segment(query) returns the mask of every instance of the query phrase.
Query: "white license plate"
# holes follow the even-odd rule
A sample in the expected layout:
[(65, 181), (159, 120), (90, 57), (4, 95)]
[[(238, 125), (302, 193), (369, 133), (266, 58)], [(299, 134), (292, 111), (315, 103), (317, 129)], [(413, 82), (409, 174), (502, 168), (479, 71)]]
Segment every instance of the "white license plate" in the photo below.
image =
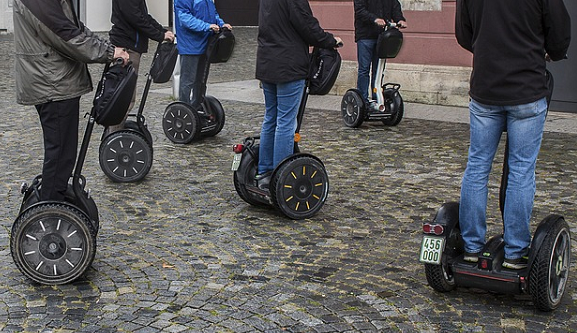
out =
[(242, 157), (242, 153), (236, 153), (233, 158), (232, 167), (232, 171), (237, 171), (239, 167)]
[(440, 264), (443, 251), (444, 247), (445, 238), (425, 235), (423, 237), (419, 261), (424, 263), (435, 264)]

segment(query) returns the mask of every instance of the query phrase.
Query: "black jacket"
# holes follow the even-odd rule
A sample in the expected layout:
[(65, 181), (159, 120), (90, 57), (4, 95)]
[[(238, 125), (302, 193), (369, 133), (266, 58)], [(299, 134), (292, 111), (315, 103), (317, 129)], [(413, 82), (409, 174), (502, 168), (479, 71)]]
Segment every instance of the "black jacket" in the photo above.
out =
[(327, 48), (336, 47), (336, 41), (332, 34), (324, 31), (320, 26), (318, 21), (314, 16), (307, 0), (261, 0), (259, 12), (259, 26), (256, 71), (256, 78), (262, 81), (272, 83), (280, 83), (293, 81), (306, 78), (309, 70), (309, 45)]
[(354, 6), (355, 18), (354, 22), (355, 28), (355, 42), (362, 39), (377, 39), (379, 33), (383, 31), (383, 29), (378, 27), (374, 21), (378, 18), (395, 21), (395, 23), (401, 20), (406, 21), (403, 15), (401, 5), (398, 0), (354, 0)]
[(145, 53), (148, 49), (148, 40), (151, 39), (160, 42), (164, 39), (164, 34), (167, 30), (150, 15), (149, 15), (145, 0), (112, 0), (112, 10), (111, 21), (113, 25), (109, 33), (111, 42), (116, 46), (130, 49), (139, 53)]
[(547, 95), (545, 71), (546, 67), (545, 55), (546, 51), (553, 60), (562, 60), (566, 54), (570, 43), (570, 18), (562, 0), (457, 0), (455, 33), (458, 43), (464, 48), (473, 53), (473, 69), (470, 81), (470, 97), (481, 103), (491, 105), (518, 105), (530, 103), (539, 100)]

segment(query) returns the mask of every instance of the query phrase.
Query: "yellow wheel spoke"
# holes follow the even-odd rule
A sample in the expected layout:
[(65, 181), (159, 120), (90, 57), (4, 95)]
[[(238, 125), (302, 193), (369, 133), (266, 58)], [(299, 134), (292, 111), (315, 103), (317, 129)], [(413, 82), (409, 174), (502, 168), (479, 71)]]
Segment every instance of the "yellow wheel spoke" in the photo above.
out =
[(287, 188), (292, 188), (292, 186), (290, 185), (286, 185), (285, 183), (284, 187)]
[(293, 196), (291, 196), (285, 200), (287, 202), (293, 199)]
[(296, 210), (300, 209), (299, 208), (300, 202), (297, 202), (295, 209)]
[(312, 195), (315, 199), (320, 200), (320, 197), (315, 194)]
[(303, 166), (303, 176), (306, 175), (306, 166)]
[(308, 201), (306, 201), (307, 210), (310, 210), (310, 206)]
[(292, 175), (294, 179), (297, 179), (297, 177), (295, 173), (291, 171), (291, 175)]
[(318, 183), (314, 185), (316, 187), (321, 186), (324, 184), (322, 183)]
[(312, 178), (316, 175), (317, 171), (315, 170), (311, 176), (310, 178)]

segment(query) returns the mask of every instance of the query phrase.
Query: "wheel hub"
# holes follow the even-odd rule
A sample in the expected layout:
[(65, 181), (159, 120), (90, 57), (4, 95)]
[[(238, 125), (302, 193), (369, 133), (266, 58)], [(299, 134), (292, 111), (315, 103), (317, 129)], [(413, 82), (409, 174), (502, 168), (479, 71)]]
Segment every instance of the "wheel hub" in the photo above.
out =
[(182, 119), (176, 119), (174, 123), (174, 126), (176, 130), (181, 131), (184, 126), (184, 123)]
[(42, 255), (47, 259), (56, 260), (62, 257), (66, 252), (66, 243), (64, 239), (58, 234), (54, 233), (50, 233), (42, 237), (42, 238), (39, 244), (39, 249)]
[(563, 269), (563, 258), (560, 254), (557, 258), (555, 266), (555, 273), (558, 277), (560, 275)]

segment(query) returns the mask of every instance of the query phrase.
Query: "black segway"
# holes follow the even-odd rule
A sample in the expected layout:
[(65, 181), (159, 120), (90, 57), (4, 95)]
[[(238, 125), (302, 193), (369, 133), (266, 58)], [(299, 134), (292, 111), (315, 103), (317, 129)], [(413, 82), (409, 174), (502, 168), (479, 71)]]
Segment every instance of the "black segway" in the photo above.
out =
[(225, 120), (225, 112), (220, 102), (213, 96), (206, 95), (206, 87), (211, 63), (220, 63), (228, 61), (233, 51), (235, 43), (235, 38), (230, 29), (221, 28), (220, 32), (210, 37), (206, 52), (206, 58), (200, 90), (200, 94), (202, 98), (201, 106), (199, 110), (195, 110), (188, 104), (180, 101), (169, 104), (164, 112), (162, 124), (165, 135), (170, 141), (180, 144), (186, 144), (196, 139), (203, 137), (209, 137), (217, 135), (221, 131), (224, 126)]
[(382, 121), (383, 125), (394, 126), (399, 124), (403, 117), (404, 113), (404, 105), (403, 100), (399, 91), (401, 85), (397, 83), (383, 83), (386, 61), (387, 58), (395, 58), (400, 50), (403, 40), (402, 34), (396, 27), (396, 23), (389, 22), (378, 38), (377, 45), (377, 54), (379, 58), (376, 72), (374, 94), (375, 92), (377, 100), (366, 101), (358, 89), (349, 89), (343, 97), (341, 104), (341, 112), (345, 125), (352, 128), (357, 128), (365, 121)]
[[(424, 263), (426, 277), (429, 285), (434, 289), (441, 292), (449, 292), (458, 286), (478, 288), (500, 293), (515, 294), (530, 294), (535, 305), (540, 311), (551, 311), (559, 306), (568, 282), (571, 256), (571, 237), (568, 225), (562, 216), (554, 214), (549, 215), (539, 223), (531, 242), (527, 269), (513, 270), (501, 267), (504, 260), (504, 242), (502, 234), (489, 239), (479, 256), (477, 263), (464, 262), (464, 246), (459, 227), (459, 202), (445, 203), (439, 210), (431, 223), (427, 222), (423, 224), (423, 237), (419, 260)], [(505, 147), (505, 154), (499, 199), (500, 209), (503, 215), (508, 172), (508, 140)], [(550, 81), (552, 88), (552, 78), (549, 73)]]
[[(298, 112), (294, 148), (295, 153), (284, 159), (273, 171), (268, 189), (262, 189), (258, 187), (255, 178), (258, 170), (259, 152), (259, 136), (247, 137), (242, 144), (233, 145), (234, 156), (232, 165), (233, 179), (236, 191), (243, 200), (252, 205), (271, 205), (280, 210), (283, 214), (292, 219), (298, 220), (312, 217), (323, 207), (328, 195), (329, 187), (328, 175), (324, 165), (321, 160), (313, 155), (300, 152), (298, 145), (300, 138), (299, 133), (308, 97), (311, 92), (321, 95), (328, 93), (335, 81), (340, 68), (341, 58), (336, 50), (327, 50), (315, 49), (311, 58), (311, 74), (306, 82)], [(318, 79), (323, 74), (322, 83), (311, 90), (311, 77), (316, 77)], [(324, 63), (328, 68), (321, 68)], [(321, 64), (320, 68), (314, 64)]]
[(178, 52), (174, 43), (166, 41), (159, 43), (154, 55), (150, 71), (149, 71), (137, 114), (128, 116), (133, 116), (135, 120), (127, 119), (123, 130), (111, 133), (103, 137), (99, 149), (99, 162), (102, 170), (113, 182), (135, 182), (144, 178), (150, 170), (153, 162), (153, 146), (151, 134), (147, 127), (143, 111), (152, 82), (157, 83), (165, 83), (170, 79), (176, 63)]
[(98, 87), (73, 174), (72, 181), (68, 186), (64, 201), (40, 201), (40, 194), (42, 187), (42, 177), (37, 175), (31, 185), (23, 184), (21, 190), (24, 196), (18, 216), (13, 224), (10, 239), (10, 248), (13, 259), (17, 267), (25, 276), (38, 283), (55, 285), (69, 283), (80, 277), (90, 266), (94, 258), (96, 249), (96, 238), (99, 227), (99, 219), (97, 207), (89, 191), (85, 189), (86, 181), (81, 172), (88, 148), (91, 134), (95, 123), (107, 126), (119, 123), (125, 116), (136, 81), (136, 74), (131, 66), (123, 67), (119, 64), (106, 67)]

